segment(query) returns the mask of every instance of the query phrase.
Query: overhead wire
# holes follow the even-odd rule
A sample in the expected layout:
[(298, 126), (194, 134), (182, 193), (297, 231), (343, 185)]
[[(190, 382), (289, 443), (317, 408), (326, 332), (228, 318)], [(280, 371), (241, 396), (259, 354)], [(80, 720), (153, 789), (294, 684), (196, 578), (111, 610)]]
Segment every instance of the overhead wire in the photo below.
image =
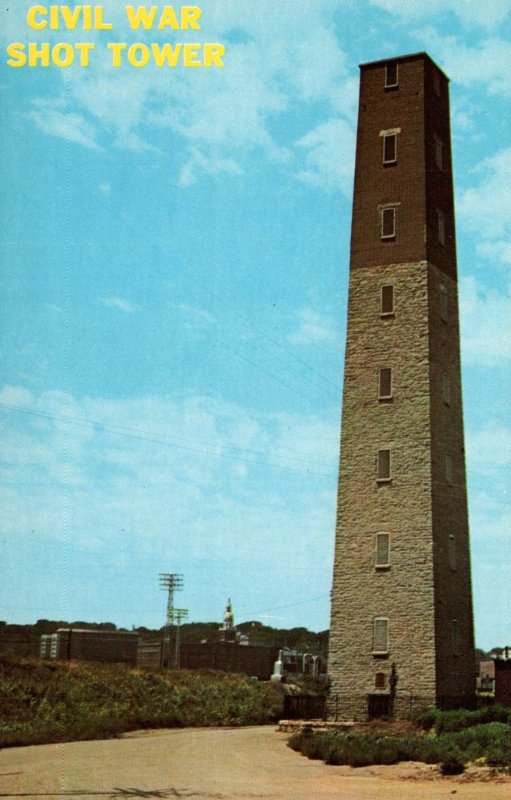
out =
[[(256, 457), (268, 455), (265, 451), (261, 451), (220, 444), (214, 446), (223, 452), (218, 452), (210, 448), (179, 444), (179, 441), (190, 442), (194, 441), (184, 437), (172, 435), (168, 436), (118, 425), (114, 425), (95, 420), (80, 419), (45, 411), (40, 411), (19, 406), (11, 405), (0, 402), (0, 408), (28, 415), (82, 427), (92, 428), (106, 433), (123, 436), (142, 441), (153, 442), (176, 449), (222, 458), (227, 458), (251, 464), (281, 468), (304, 473), (304, 464), (311, 464), (318, 463), (328, 467), (328, 462), (307, 462), (302, 458), (276, 453), (275, 458), (291, 462), (290, 464), (280, 464), (270, 461), (262, 461), (247, 457), (251, 455)], [(330, 477), (331, 473), (311, 472), (307, 470), (308, 474), (325, 477)]]
[[(209, 285), (207, 295), (213, 297), (233, 316), (242, 321), (250, 331), (280, 350), (330, 387), (326, 389), (325, 385), (321, 386), (309, 377), (302, 374), (297, 374), (298, 366), (293, 366), (288, 363), (286, 369), (293, 374), (293, 378), (308, 384), (313, 387), (324, 395), (326, 393), (340, 403), (341, 386), (325, 376), (315, 367), (285, 346), (275, 338), (262, 329), (254, 326), (254, 323), (238, 310), (226, 302), (224, 298)], [(261, 371), (285, 388), (296, 394), (296, 389), (276, 375), (270, 370), (225, 344), (220, 342), (221, 347), (227, 349), (242, 360)], [(137, 231), (137, 241), (141, 240), (154, 250), (157, 257), (168, 256), (168, 253), (158, 239), (149, 237), (142, 228)], [(173, 277), (185, 282), (189, 281), (203, 291), (204, 285), (187, 269), (178, 273), (174, 273)], [(111, 219), (122, 227), (128, 227), (128, 221), (113, 212), (101, 198), (96, 202), (96, 206), (100, 206), (109, 214)], [(278, 360), (286, 366), (285, 360), (277, 355), (271, 348), (262, 344), (257, 345), (272, 358)], [(25, 197), (28, 203), (29, 197), (17, 186), (15, 194)], [(316, 406), (317, 398), (313, 399), (303, 395), (299, 396)], [(331, 390), (336, 389), (335, 396)]]

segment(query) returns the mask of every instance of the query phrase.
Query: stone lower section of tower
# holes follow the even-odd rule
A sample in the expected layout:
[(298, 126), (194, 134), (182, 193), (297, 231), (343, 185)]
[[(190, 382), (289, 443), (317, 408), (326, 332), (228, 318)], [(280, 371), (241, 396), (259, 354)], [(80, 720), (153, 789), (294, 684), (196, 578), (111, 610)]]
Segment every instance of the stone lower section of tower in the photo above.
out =
[(475, 672), (459, 348), (457, 289), (455, 280), (427, 261), (360, 267), (351, 270), (344, 386), (340, 473), (329, 654), (330, 696), (329, 717), (343, 719), (392, 714), (405, 717), (414, 707), (434, 704), (442, 707), (471, 706), (475, 695)]

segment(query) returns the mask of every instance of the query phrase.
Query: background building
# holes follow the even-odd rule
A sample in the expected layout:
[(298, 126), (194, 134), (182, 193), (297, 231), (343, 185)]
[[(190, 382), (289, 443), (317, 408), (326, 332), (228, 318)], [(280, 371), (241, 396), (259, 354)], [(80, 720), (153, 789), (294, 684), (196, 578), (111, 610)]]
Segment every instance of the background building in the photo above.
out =
[(360, 718), (408, 711), (414, 704), (471, 705), (476, 691), (460, 368), (457, 277), (449, 111), (448, 79), (425, 53), (362, 65), (361, 76), (352, 227), (347, 343), (344, 382), (340, 473), (329, 656), (333, 714)]
[(71, 660), (96, 661), (106, 663), (124, 663), (136, 666), (137, 661), (138, 633), (120, 631), (101, 631), (68, 627), (70, 628), (60, 628), (55, 634), (41, 635), (41, 645), (40, 654), (42, 658), (55, 658), (63, 660)]

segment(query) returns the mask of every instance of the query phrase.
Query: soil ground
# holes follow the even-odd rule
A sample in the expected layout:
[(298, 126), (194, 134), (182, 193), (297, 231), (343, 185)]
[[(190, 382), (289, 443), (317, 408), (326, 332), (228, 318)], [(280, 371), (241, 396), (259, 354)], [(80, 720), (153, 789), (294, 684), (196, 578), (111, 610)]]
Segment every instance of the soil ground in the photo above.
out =
[(453, 796), (458, 800), (508, 800), (511, 796), (511, 778), (493, 774), (489, 770), (472, 768), (464, 776), (443, 778), (436, 767), (420, 764), (406, 764), (384, 767), (353, 768), (328, 766), (316, 761), (310, 761), (286, 747), (288, 735), (276, 732), (274, 727), (251, 727), (238, 729), (195, 729), (136, 732), (116, 739), (3, 749), (0, 753), (0, 797), (57, 800), (68, 798), (201, 798), (217, 800), (251, 800), (255, 798), (270, 798), (274, 800), (442, 800)]

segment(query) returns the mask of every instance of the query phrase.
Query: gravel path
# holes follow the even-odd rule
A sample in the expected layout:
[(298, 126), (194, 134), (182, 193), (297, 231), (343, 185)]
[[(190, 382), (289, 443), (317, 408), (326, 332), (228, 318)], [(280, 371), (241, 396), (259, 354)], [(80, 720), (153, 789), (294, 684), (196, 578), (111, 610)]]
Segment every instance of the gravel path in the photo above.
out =
[(454, 797), (458, 800), (509, 800), (511, 796), (511, 779), (469, 782), (464, 778), (437, 778), (434, 768), (424, 765), (397, 765), (393, 767), (372, 767), (355, 770), (345, 767), (332, 767), (306, 759), (286, 746), (287, 734), (276, 733), (273, 727), (252, 727), (240, 729), (194, 729), (139, 732), (111, 740), (3, 749), (0, 753), (0, 797), (57, 800), (68, 798), (208, 798), (215, 800), (250, 800), (254, 798), (271, 798), (275, 800), (437, 800)]

